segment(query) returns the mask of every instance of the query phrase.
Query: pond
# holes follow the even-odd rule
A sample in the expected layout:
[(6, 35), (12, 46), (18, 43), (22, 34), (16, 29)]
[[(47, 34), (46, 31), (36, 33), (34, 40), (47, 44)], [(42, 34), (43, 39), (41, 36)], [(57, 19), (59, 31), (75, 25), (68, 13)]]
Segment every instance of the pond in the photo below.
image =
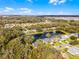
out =
[(31, 35), (33, 36), (35, 40), (34, 41), (38, 40), (36, 39), (41, 39), (50, 38), (55, 36), (59, 36), (60, 35), (65, 34), (65, 33), (58, 31), (54, 32), (46, 32), (39, 34), (35, 34)]

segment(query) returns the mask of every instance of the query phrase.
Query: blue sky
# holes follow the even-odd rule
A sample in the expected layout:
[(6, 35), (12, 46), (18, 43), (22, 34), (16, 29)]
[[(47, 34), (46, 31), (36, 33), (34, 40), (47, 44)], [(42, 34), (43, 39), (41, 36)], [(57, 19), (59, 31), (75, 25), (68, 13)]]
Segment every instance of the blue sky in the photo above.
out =
[(0, 15), (79, 15), (79, 0), (0, 0)]

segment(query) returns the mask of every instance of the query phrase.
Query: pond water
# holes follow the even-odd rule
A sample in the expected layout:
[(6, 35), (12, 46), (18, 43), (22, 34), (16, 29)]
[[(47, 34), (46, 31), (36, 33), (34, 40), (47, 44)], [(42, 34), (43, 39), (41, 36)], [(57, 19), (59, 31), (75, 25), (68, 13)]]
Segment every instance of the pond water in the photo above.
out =
[(31, 35), (33, 36), (35, 40), (34, 41), (38, 40), (36, 39), (41, 39), (50, 38), (55, 36), (59, 36), (60, 35), (65, 34), (65, 33), (58, 31), (54, 32), (46, 32), (39, 34), (35, 34)]

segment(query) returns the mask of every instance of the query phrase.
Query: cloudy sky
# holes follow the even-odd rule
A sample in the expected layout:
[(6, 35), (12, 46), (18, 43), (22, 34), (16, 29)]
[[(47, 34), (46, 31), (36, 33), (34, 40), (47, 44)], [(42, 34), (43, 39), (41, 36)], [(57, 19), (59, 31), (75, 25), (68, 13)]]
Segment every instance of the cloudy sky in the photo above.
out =
[(79, 0), (0, 0), (0, 15), (79, 15)]

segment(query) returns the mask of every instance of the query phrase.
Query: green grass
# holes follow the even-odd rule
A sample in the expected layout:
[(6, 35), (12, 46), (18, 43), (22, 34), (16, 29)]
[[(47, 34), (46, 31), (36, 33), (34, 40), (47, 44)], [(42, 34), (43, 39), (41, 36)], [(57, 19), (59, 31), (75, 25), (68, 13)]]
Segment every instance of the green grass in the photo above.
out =
[(69, 42), (66, 40), (62, 40), (63, 43), (67, 44)]
[(70, 38), (66, 38), (68, 39), (62, 40), (62, 42), (67, 44), (68, 43), (72, 41)]
[(60, 48), (60, 51), (65, 52), (63, 53), (67, 52), (68, 48), (64, 47)]
[(37, 34), (41, 34), (45, 32), (32, 32), (27, 34), (26, 32), (26, 35), (30, 35)]
[(73, 41), (69, 38), (65, 39), (69, 42)]
[(66, 34), (64, 35), (70, 34), (68, 32), (61, 30), (60, 31), (64, 33)]
[(54, 46), (60, 46), (62, 44), (60, 42), (56, 42), (55, 41)]

